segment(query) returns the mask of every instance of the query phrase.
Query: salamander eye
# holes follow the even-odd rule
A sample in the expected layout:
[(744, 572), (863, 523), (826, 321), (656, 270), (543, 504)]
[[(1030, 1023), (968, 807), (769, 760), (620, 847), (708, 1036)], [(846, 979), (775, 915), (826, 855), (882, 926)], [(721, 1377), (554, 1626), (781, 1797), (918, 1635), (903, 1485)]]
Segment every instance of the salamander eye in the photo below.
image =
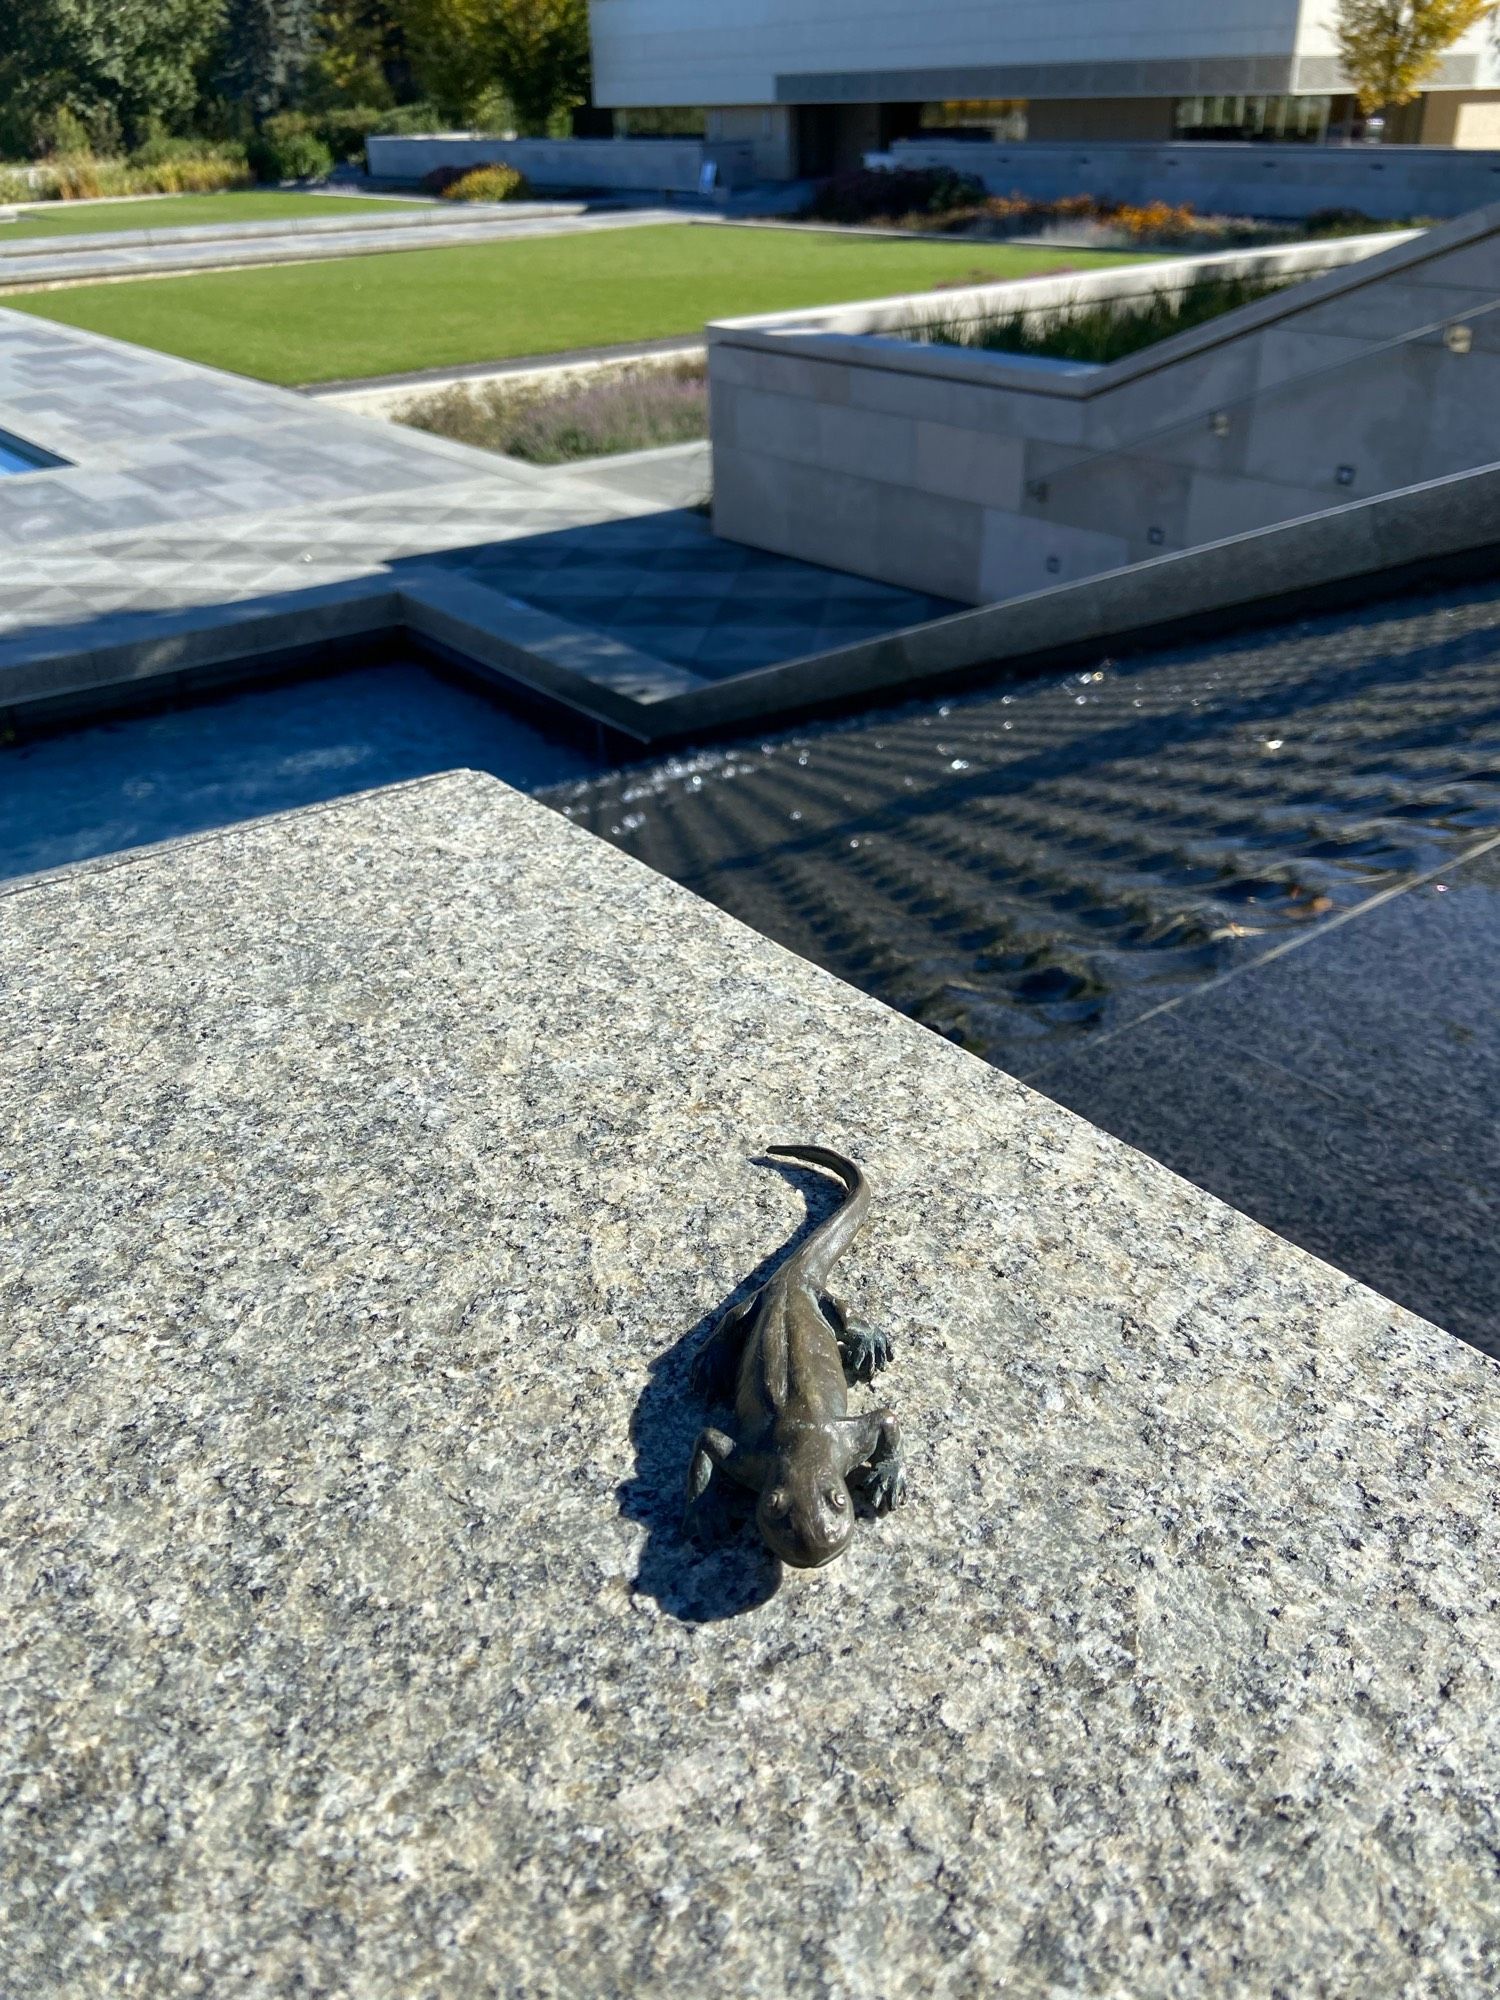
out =
[(785, 1488), (779, 1487), (767, 1495), (766, 1504), (770, 1511), (778, 1513), (785, 1511), (789, 1505), (789, 1497)]
[(826, 1499), (835, 1509), (842, 1510), (848, 1506), (848, 1498), (847, 1489), (840, 1485), (832, 1485), (826, 1489), (825, 1494)]

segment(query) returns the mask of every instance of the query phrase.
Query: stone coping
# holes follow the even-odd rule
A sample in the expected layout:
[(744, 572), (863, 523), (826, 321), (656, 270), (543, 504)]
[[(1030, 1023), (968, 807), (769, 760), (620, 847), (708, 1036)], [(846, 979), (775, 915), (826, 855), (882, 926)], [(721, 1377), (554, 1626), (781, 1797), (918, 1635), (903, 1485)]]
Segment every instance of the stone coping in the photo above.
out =
[[(710, 345), (745, 346), (821, 360), (837, 359), (943, 379), (1077, 399), (1102, 394), (1299, 312), (1445, 248), (1492, 233), (1500, 221), (1500, 206), (1490, 210), (1429, 231), (1385, 232), (1330, 241), (1169, 258), (1084, 272), (960, 288), (941, 294), (912, 294), (814, 311), (750, 316), (711, 322), (706, 332)], [(1109, 364), (1037, 363), (1042, 358), (915, 343), (889, 330), (932, 318), (935, 296), (946, 320), (965, 321), (1009, 312), (1042, 313), (1177, 290), (1199, 278), (1260, 276), (1281, 275), (1299, 279), (1294, 289), (1269, 295)]]
[[(867, 697), (938, 688), (972, 671), (1032, 671), (1111, 649), (1159, 643), (1250, 619), (1308, 611), (1350, 589), (1377, 592), (1395, 574), (1466, 559), (1500, 544), (1499, 465), (1424, 485), (854, 644), (712, 681), (438, 567), (353, 565), (355, 573), (324, 583), (272, 568), (255, 591), (220, 602), (186, 603), (0, 638), (0, 716), (21, 724), (30, 710), (86, 713), (156, 680), (186, 683), (232, 664), (276, 666), (282, 656), (323, 640), (403, 635), (438, 646), (456, 664), (636, 745), (655, 746), (776, 721)], [(297, 532), (315, 539), (318, 524), (305, 518)], [(640, 512), (614, 492), (608, 504)]]
[(705, 729), (744, 726), (878, 693), (917, 692), (974, 669), (1024, 671), (1100, 651), (1156, 643), (1249, 619), (1316, 609), (1353, 587), (1373, 596), (1394, 575), (1500, 547), (1500, 464), (1456, 475), (972, 610), (871, 641), (757, 671), (657, 705), (652, 719), (662, 741)]
[[(0, 1207), (10, 1446), (1, 1463), (0, 1837), (5, 1985), (42, 2000), (129, 1991), (532, 1996), (1129, 1994), (1132, 2000), (1211, 2000), (1237, 1992), (1489, 2000), (1499, 1976), (1500, 1727), (1486, 1666), (1500, 1648), (1492, 1554), (1500, 1524), (1497, 1367), (1052, 1104), (490, 780), (461, 774), (78, 869), (6, 896), (0, 948), (8, 1030)], [(677, 1530), (683, 1471), (704, 1412), (687, 1391), (687, 1360), (721, 1306), (769, 1268), (828, 1198), (820, 1177), (755, 1164), (767, 1143), (834, 1144), (872, 1175), (875, 1214), (837, 1277), (850, 1309), (895, 1338), (881, 1387), (909, 1436), (911, 1501), (824, 1573), (782, 1575), (746, 1533), (698, 1557)]]

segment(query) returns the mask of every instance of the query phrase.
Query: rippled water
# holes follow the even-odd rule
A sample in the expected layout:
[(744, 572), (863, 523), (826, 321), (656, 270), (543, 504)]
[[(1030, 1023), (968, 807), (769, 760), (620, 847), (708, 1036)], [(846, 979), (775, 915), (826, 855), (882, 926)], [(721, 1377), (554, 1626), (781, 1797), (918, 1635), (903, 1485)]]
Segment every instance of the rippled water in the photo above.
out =
[(1500, 587), (1486, 585), (1144, 658), (790, 731), (759, 742), (669, 759), (545, 793), (558, 809), (775, 938), (1004, 1067), (1026, 1071), (1068, 1039), (1115, 1024), (1291, 932), (1434, 866), (1500, 818)]

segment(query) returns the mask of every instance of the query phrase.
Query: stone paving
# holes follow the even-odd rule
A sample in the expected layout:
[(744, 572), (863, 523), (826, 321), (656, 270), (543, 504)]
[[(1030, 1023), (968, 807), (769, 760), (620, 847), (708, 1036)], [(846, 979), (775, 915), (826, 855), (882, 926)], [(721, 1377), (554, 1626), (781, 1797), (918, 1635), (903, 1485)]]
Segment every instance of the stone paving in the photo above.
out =
[(257, 604), (292, 622), (279, 644), (318, 636), (321, 605), (347, 606), (359, 589), (390, 602), (393, 588), (462, 589), (465, 622), (510, 637), (522, 671), (529, 657), (634, 701), (658, 699), (839, 641), (914, 625), (947, 606), (825, 570), (717, 542), (704, 519), (674, 504), (683, 474), (671, 467), (603, 468), (597, 487), (584, 468), (535, 468), (123, 343), (0, 310), (0, 429), (66, 462), (0, 481), (0, 707), (46, 693), (57, 661), (58, 693), (160, 669), (121, 657), (118, 650), (221, 627), (228, 644)]
[(441, 565), (457, 564), (471, 577), (552, 613), (623, 640), (641, 652), (690, 668), (704, 679), (717, 679), (943, 617), (960, 608), (948, 601), (807, 565), (717, 538), (701, 511), (676, 509), (462, 551), (439, 559)]

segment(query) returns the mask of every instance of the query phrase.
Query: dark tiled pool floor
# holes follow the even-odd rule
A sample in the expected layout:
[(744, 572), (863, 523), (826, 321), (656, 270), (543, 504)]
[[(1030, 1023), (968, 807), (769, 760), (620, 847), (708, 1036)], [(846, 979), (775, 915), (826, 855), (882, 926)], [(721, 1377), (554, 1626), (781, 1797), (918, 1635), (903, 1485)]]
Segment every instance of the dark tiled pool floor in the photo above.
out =
[(1095, 1046), (1080, 1048), (1033, 1074), (1036, 1086), (1288, 1236), (1500, 1355), (1500, 1001), (1500, 845), (1494, 845), (1343, 923), (1321, 927), (1284, 954), (1269, 958)]
[(425, 567), (459, 569), (471, 580), (702, 676), (715, 680), (871, 638), (947, 615), (964, 607), (942, 599), (881, 584), (714, 538), (706, 516), (693, 510), (671, 509), (637, 518), (612, 521), (430, 557)]
[(1500, 683), (1500, 586), (1488, 584), (952, 699), (920, 703), (621, 772), (548, 795), (565, 812), (764, 931), (1016, 1074), (1317, 1253), (1500, 1356)]

